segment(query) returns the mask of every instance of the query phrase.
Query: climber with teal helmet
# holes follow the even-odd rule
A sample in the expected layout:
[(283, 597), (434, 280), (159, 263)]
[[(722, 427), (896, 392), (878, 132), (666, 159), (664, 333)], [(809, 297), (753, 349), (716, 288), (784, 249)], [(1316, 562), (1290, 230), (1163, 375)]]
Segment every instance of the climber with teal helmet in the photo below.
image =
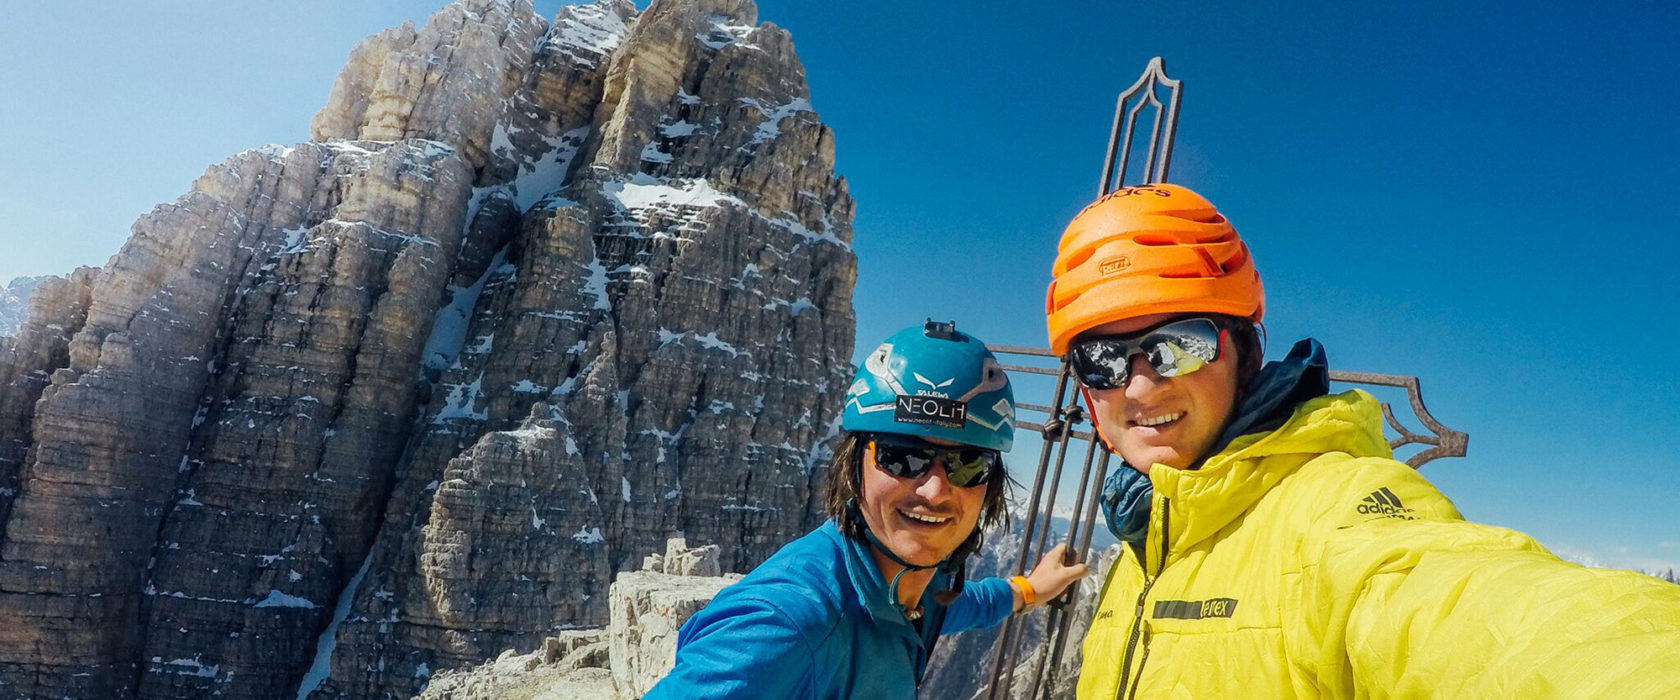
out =
[(1008, 480), (1000, 457), (1013, 443), (1014, 403), (1008, 376), (982, 342), (946, 323), (930, 322), (895, 333), (868, 355), (846, 393), (840, 436), (827, 472), (823, 507), (829, 519), (814, 531), (790, 543), (688, 620), (679, 631), (675, 668), (644, 698), (914, 698), (932, 648), (940, 634), (991, 626), (1052, 599), (1088, 572), (1085, 564), (1063, 565), (1061, 546), (1050, 551), (1028, 576), (965, 582), (965, 560), (979, 545), (982, 529), (1002, 520)]

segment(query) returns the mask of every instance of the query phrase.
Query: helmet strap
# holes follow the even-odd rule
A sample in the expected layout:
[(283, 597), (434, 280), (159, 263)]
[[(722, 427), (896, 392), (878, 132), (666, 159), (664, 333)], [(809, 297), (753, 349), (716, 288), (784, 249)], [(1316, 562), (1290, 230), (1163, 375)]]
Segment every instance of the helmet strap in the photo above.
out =
[[(919, 565), (906, 561), (894, 552), (871, 531), (863, 517), (855, 497), (847, 501), (847, 514), (867, 542), (877, 551), (902, 568), (891, 579), (888, 591), (889, 600), (894, 608), (908, 617), (919, 617), (919, 612), (913, 616), (900, 601), (898, 593), (900, 582), (904, 575), (912, 571), (938, 569), (951, 575), (951, 585), (947, 592), (942, 592), (936, 597), (942, 605), (948, 605), (962, 589), (962, 580), (966, 572), (966, 558), (979, 547), (978, 529), (951, 554), (941, 561), (931, 565)], [(948, 593), (950, 600), (945, 599)]]
[(936, 594), (935, 598), (941, 605), (950, 606), (964, 589), (969, 556), (978, 550), (982, 542), (981, 528), (977, 525), (974, 532), (939, 566), (948, 576), (949, 582), (947, 589)]
[(1110, 453), (1118, 455), (1119, 451), (1110, 443), (1100, 429), (1096, 411), (1089, 389), (1081, 385), (1079, 390), (1086, 406), (1086, 416), (1090, 419), (1092, 426), (1092, 431)]

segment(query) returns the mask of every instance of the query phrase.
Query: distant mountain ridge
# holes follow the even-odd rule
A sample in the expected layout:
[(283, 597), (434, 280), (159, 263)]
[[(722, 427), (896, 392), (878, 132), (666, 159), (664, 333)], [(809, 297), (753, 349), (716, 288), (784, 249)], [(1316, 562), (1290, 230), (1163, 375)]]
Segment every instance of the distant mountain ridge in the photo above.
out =
[(0, 288), (0, 336), (14, 336), (26, 317), (28, 300), (37, 285), (47, 277), (44, 276), (24, 277), (13, 278), (4, 288)]

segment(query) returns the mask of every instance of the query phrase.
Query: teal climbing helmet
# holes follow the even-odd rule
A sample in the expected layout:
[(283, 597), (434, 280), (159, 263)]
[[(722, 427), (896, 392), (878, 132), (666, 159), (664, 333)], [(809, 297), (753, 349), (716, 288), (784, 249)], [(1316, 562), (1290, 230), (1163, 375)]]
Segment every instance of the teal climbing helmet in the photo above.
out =
[(847, 392), (841, 427), (849, 431), (901, 434), (922, 438), (937, 438), (1006, 452), (1012, 448), (1015, 411), (1012, 388), (1003, 367), (980, 340), (955, 330), (954, 323), (929, 321), (924, 325), (910, 327), (895, 333), (867, 356)]

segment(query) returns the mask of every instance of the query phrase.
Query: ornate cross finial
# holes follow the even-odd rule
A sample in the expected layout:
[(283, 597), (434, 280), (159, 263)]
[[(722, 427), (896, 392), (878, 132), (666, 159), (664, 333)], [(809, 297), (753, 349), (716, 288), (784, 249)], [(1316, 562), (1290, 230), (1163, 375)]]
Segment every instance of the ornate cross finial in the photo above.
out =
[[(1169, 170), (1182, 92), (1181, 81), (1167, 77), (1162, 57), (1153, 57), (1144, 72), (1132, 86), (1119, 94), (1109, 144), (1098, 193), (1099, 197), (1125, 185), (1130, 166), (1138, 116), (1146, 106), (1153, 106), (1155, 111), (1141, 184), (1165, 182)], [(1158, 86), (1170, 95), (1164, 104), (1157, 95)], [(1128, 102), (1136, 99), (1129, 108)], [(1115, 178), (1117, 162), (1119, 171)]]

